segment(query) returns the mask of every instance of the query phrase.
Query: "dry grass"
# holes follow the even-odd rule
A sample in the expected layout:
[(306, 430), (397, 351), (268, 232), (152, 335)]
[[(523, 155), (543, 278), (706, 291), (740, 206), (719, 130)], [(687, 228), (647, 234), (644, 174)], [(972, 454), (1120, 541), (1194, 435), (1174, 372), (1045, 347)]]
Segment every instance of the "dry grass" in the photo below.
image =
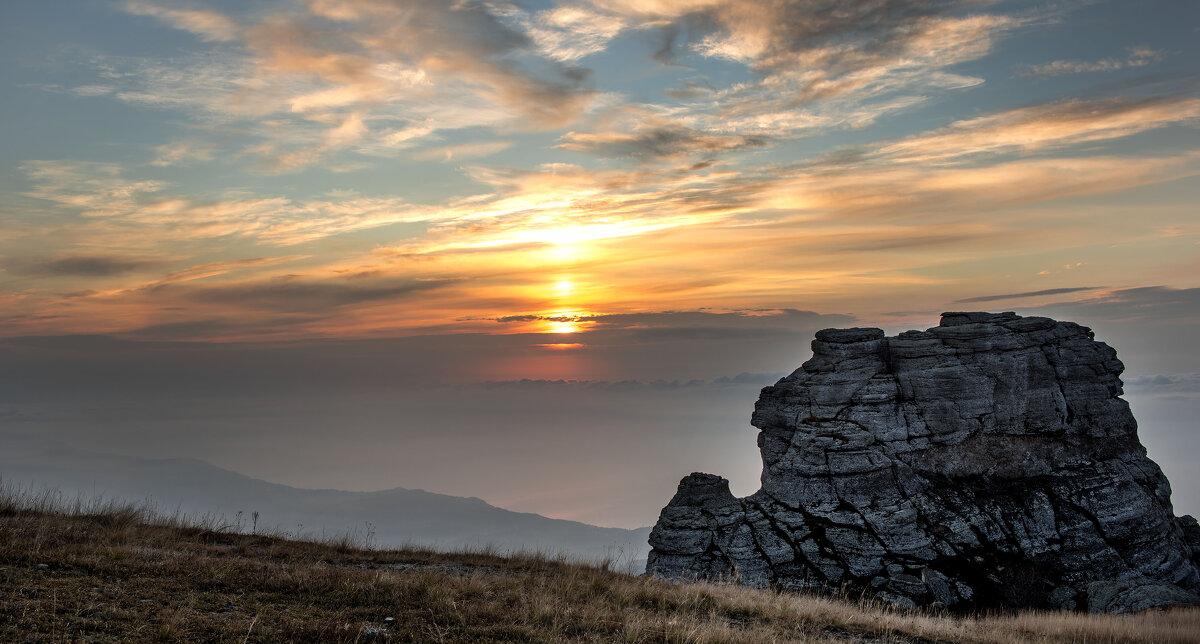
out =
[(1200, 609), (1181, 609), (1122, 616), (1033, 613), (1003, 616), (957, 617), (898, 612), (869, 603), (708, 584), (674, 584), (536, 556), (501, 557), (486, 553), (363, 549), (351, 540), (319, 543), (231, 531), (217, 521), (157, 517), (140, 507), (100, 502), (64, 502), (52, 495), (17, 495), (0, 492), (0, 642), (120, 642), (131, 641), (272, 642), (670, 642), (687, 643), (790, 642), (1196, 642), (1200, 631)]

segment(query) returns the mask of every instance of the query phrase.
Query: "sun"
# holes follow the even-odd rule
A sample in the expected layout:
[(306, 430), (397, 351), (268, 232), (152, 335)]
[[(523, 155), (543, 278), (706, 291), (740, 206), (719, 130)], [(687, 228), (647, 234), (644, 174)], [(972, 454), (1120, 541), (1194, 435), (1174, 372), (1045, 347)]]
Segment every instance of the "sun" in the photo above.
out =
[(552, 290), (555, 296), (562, 298), (572, 295), (576, 289), (574, 282), (569, 279), (564, 278), (559, 280), (552, 285)]

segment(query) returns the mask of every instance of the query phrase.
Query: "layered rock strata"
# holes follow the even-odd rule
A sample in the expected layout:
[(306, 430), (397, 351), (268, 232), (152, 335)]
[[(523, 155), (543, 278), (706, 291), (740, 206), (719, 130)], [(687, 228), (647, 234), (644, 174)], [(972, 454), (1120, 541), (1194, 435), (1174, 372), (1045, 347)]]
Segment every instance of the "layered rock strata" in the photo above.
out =
[(685, 477), (651, 533), (647, 573), (670, 579), (721, 578), (786, 588), (851, 588), (906, 608), (927, 605), (967, 608), (1013, 606), (1120, 612), (1200, 601), (1200, 528), (1192, 517), (1174, 517), (1168, 481), (1140, 443), (1119, 376), (1124, 368), (1113, 350), (1080, 324), (1005, 313), (945, 313), (938, 327), (888, 337), (874, 328), (828, 329), (815, 334), (812, 359), (773, 386), (763, 388), (752, 418), (764, 464), (760, 491), (741, 499), (732, 496), (725, 478), (698, 473)]

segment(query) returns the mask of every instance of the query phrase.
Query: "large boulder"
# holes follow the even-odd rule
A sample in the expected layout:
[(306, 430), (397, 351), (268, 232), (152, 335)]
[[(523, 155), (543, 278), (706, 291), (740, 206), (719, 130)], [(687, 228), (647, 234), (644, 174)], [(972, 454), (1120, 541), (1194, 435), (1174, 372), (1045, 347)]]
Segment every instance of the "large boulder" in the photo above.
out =
[(764, 465), (761, 490), (741, 500), (731, 495), (726, 479), (704, 473), (685, 477), (651, 533), (647, 573), (670, 579), (722, 579), (787, 588), (852, 588), (900, 606), (1035, 607), (1117, 612), (1200, 602), (1200, 531), (1194, 518), (1173, 516), (1168, 481), (1137, 439), (1136, 423), (1122, 395), (1122, 365), (1113, 350), (1080, 324), (1005, 313), (945, 313), (938, 327), (886, 337), (878, 328), (829, 329), (817, 332), (811, 359), (775, 385), (763, 389), (752, 417)]

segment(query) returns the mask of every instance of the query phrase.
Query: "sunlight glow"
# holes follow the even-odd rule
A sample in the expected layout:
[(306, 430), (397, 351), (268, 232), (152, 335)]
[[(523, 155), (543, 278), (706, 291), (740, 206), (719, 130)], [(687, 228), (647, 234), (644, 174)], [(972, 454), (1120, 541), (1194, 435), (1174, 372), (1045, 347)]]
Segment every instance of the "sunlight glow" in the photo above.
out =
[(572, 294), (576, 291), (575, 283), (568, 279), (561, 279), (553, 284), (553, 290), (556, 296), (561, 298)]

